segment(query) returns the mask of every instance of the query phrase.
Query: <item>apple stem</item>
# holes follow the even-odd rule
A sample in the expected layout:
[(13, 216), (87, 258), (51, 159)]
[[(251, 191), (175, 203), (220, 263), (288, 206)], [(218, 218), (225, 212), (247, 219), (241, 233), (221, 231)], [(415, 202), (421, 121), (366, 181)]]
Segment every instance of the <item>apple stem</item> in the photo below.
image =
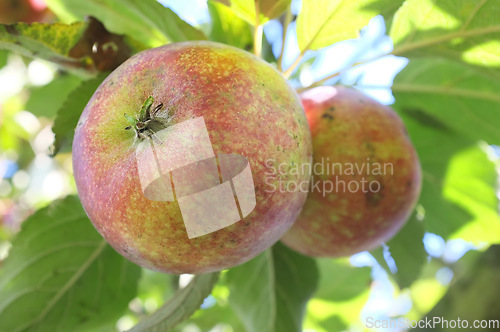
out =
[(257, 57), (261, 57), (262, 49), (263, 27), (260, 23), (260, 10), (259, 6), (260, 2), (259, 1), (255, 1), (255, 10), (256, 16), (255, 18), (256, 20), (254, 28), (254, 53)]
[(292, 14), (291, 9), (289, 6), (285, 13), (284, 20), (282, 24), (283, 29), (282, 40), (282, 45), (280, 54), (278, 58), (277, 63), (279, 71), (283, 73), (283, 69), (282, 64), (286, 43), (286, 39), (288, 28), (292, 20)]
[(137, 118), (130, 115), (126, 113), (123, 114), (129, 125), (124, 129), (127, 130), (134, 129), (135, 132), (138, 138), (148, 138), (154, 134), (154, 132), (149, 125), (151, 121), (155, 120), (157, 112), (163, 107), (163, 103), (158, 104), (151, 113), (151, 108), (154, 101), (154, 97), (149, 96), (143, 104), (140, 110), (139, 115)]

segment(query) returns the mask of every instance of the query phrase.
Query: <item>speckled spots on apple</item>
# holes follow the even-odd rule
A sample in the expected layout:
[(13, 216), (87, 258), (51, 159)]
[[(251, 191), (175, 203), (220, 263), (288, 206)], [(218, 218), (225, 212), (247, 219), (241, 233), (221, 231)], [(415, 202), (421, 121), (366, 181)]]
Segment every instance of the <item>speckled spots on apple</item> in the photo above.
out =
[(406, 133), (403, 123), (392, 109), (383, 105), (353, 89), (339, 86), (315, 88), (301, 95), (313, 137), (314, 164), (328, 158), (330, 163), (338, 163), (342, 165), (385, 164), (390, 165), (389, 171), (380, 173), (365, 170), (355, 174), (312, 174), (317, 178), (335, 183), (354, 181), (359, 185), (363, 179), (367, 183), (377, 183), (373, 190), (349, 190), (345, 190), (340, 186), (340, 190), (325, 194), (317, 191), (310, 193), (303, 210), (297, 221), (292, 228), (281, 240), (290, 247), (306, 255), (335, 257), (351, 255), (360, 251), (372, 249), (393, 236), (405, 223), (419, 196), (421, 183), (421, 173), (418, 157)]
[[(306, 198), (306, 193), (268, 192), (265, 180), (267, 170), (265, 160), (272, 159), (279, 163), (307, 162), (312, 156), (311, 138), (303, 110), (297, 95), (278, 72), (268, 64), (246, 52), (226, 45), (208, 42), (189, 42), (172, 44), (137, 54), (115, 70), (99, 87), (85, 109), (76, 131), (73, 149), (74, 171), (78, 190), (83, 206), (96, 228), (119, 253), (142, 266), (169, 273), (201, 273), (224, 269), (247, 261), (273, 244), (289, 229), (299, 213)], [(182, 217), (177, 202), (157, 202), (146, 199), (141, 190), (135, 156), (138, 141), (132, 131), (123, 129), (127, 126), (124, 112), (135, 116), (149, 95), (164, 105), (163, 110), (175, 110), (171, 125), (203, 116), (215, 154), (232, 153), (243, 155), (249, 160), (253, 176), (257, 205), (249, 216), (231, 226), (198, 238), (188, 239)], [(308, 181), (307, 175), (297, 175), (295, 181)]]

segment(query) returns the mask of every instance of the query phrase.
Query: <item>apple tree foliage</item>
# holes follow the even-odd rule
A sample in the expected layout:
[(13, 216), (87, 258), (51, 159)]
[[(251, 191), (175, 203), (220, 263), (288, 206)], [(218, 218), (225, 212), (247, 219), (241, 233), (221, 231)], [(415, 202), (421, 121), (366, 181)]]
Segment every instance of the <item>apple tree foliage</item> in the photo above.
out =
[[(317, 52), (337, 42), (355, 38), (372, 17), (382, 15), (394, 47), (385, 54), (353, 62), (353, 68), (388, 54), (409, 59), (408, 65), (398, 74), (390, 87), (395, 98), (394, 107), (403, 119), (420, 158), (423, 170), (423, 189), (418, 206), (405, 227), (383, 247), (372, 251), (376, 266), (385, 268), (396, 292), (408, 295), (413, 304), (403, 315), (411, 319), (436, 316), (448, 318), (500, 319), (498, 293), (500, 226), (497, 195), (498, 159), (494, 149), (500, 142), (500, 5), (494, 0), (302, 0), (298, 15), (291, 13), (291, 0), (208, 0), (209, 22), (199, 27), (189, 25), (170, 9), (153, 0), (46, 0), (58, 23), (47, 23), (0, 25), (0, 66), (5, 67), (9, 54), (20, 54), (26, 61), (35, 58), (57, 63), (59, 70), (52, 82), (40, 87), (30, 87), (23, 107), (45, 121), (52, 121), (55, 139), (50, 152), (54, 158), (70, 153), (73, 132), (81, 111), (96, 88), (109, 72), (134, 53), (170, 42), (207, 39), (229, 44), (254, 52), (272, 63), (297, 85), (296, 78)], [(314, 259), (297, 254), (278, 243), (251, 261), (223, 272), (195, 276), (187, 286), (179, 288), (179, 278), (141, 269), (114, 252), (93, 228), (75, 194), (52, 202), (46, 201), (24, 221), (18, 234), (10, 234), (0, 223), (0, 241), (11, 244), (8, 255), (0, 256), (0, 325), (0, 331), (116, 331), (118, 320), (128, 319), (132, 331), (180, 331), (188, 325), (197, 325), (201, 331), (231, 326), (233, 331), (266, 332), (290, 332), (305, 329), (320, 331), (339, 331), (350, 328), (363, 329), (362, 311), (369, 297), (373, 279), (370, 267), (354, 267), (348, 259)], [(274, 58), (262, 26), (271, 20), (277, 20), (286, 31), (293, 26), (296, 32), (299, 55), (290, 67), (283, 68), (283, 54)], [(424, 233), (434, 233), (445, 240), (462, 239), (477, 247), (456, 263), (427, 256), (423, 241)], [(0, 113), (0, 149), (29, 150), (28, 137), (15, 123), (13, 113)], [(443, 266), (455, 273), (450, 287), (440, 284), (434, 276)], [(298, 90), (338, 82), (340, 71)], [(23, 154), (26, 166), (34, 156)]]

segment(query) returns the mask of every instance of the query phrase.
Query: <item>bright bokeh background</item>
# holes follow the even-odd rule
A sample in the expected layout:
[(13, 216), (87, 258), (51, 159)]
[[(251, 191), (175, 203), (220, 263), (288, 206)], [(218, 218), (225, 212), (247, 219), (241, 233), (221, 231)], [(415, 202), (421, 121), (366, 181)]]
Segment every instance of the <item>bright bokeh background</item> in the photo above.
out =
[[(29, 109), (24, 109), (31, 88), (46, 86), (57, 74), (56, 66), (41, 60), (27, 61), (16, 55), (10, 54), (7, 65), (0, 70), (0, 108), (3, 132), (0, 136), (0, 209), (1, 221), (9, 234), (0, 234), (0, 260), (7, 255), (10, 247), (9, 239), (19, 228), (20, 222), (36, 209), (47, 204), (53, 200), (75, 192), (70, 155), (64, 152), (55, 158), (48, 157), (49, 148), (53, 142), (52, 123), (49, 119), (35, 116)], [(353, 85), (385, 104), (392, 104), (394, 100), (390, 88), (395, 76), (408, 63), (407, 59), (390, 55), (382, 56), (392, 51), (392, 42), (386, 34), (384, 19), (379, 16), (372, 19), (367, 27), (362, 30), (358, 39), (340, 42), (320, 51), (307, 51), (299, 78), (293, 78), (291, 82), (296, 87), (307, 86), (334, 73), (341, 72), (338, 76), (327, 83)], [(369, 253), (365, 252), (350, 257), (352, 266), (371, 267), (373, 279), (368, 300), (357, 322), (353, 322), (353, 330), (359, 329), (367, 317), (385, 319), (399, 315), (411, 315), (415, 305), (407, 291), (401, 292), (390, 280), (386, 272)], [(441, 237), (429, 233), (424, 236), (425, 248), (430, 258), (440, 259), (447, 263), (457, 262), (468, 250), (475, 249), (468, 243), (461, 240), (444, 241)], [(193, 0), (173, 1), (161, 0), (163, 4), (171, 8), (187, 22), (207, 30), (209, 21), (208, 9), (205, 0)], [(281, 50), (281, 24), (273, 19), (264, 25), (264, 32), (276, 58)], [(299, 54), (294, 22), (288, 31), (283, 62), (285, 68), (289, 67)], [(437, 293), (445, 291), (453, 276), (452, 269), (443, 266), (436, 272), (434, 280), (427, 281)], [(160, 305), (158, 298), (132, 301), (131, 310), (141, 305), (150, 313)], [(134, 325), (134, 318), (126, 316), (117, 324), (122, 331)], [(385, 259), (393, 272), (398, 269), (387, 250)], [(300, 0), (294, 0), (292, 4), (293, 14), (297, 14), (301, 6)], [(209, 298), (203, 306), (208, 308), (216, 304), (214, 298)], [(184, 331), (189, 332), (201, 331), (195, 325), (189, 325)], [(322, 304), (313, 300), (309, 310), (317, 310)], [(190, 276), (181, 276), (179, 282), (183, 287), (189, 280)], [(220, 331), (228, 331), (228, 327), (220, 327)], [(367, 61), (366, 64), (352, 66), (357, 63)]]

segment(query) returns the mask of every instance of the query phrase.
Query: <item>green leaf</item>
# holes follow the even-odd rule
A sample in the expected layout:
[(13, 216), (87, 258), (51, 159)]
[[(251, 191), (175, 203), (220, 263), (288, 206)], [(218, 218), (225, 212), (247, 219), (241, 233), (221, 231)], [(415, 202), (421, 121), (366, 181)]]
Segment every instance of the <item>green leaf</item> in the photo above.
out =
[(59, 109), (52, 129), (55, 135), (55, 141), (51, 151), (53, 155), (57, 154), (63, 147), (71, 147), (75, 129), (81, 114), (83, 110), (95, 91), (107, 75), (107, 73), (101, 73), (99, 76), (93, 79), (82, 82), (79, 87), (73, 90), (68, 96), (60, 109)]
[(129, 332), (150, 331), (169, 331), (178, 324), (182, 322), (193, 314), (200, 306), (206, 297), (210, 295), (211, 291), (218, 279), (220, 273), (212, 273), (208, 274), (196, 275), (190, 283), (186, 287), (179, 290), (173, 295), (172, 299), (154, 313), (143, 320), (133, 328)]
[(217, 302), (212, 306), (208, 308), (203, 308), (203, 310), (198, 310), (190, 319), (179, 325), (172, 331), (181, 332), (186, 332), (186, 326), (193, 325), (193, 324), (201, 328), (205, 331), (217, 330), (222, 325), (230, 325), (233, 331), (244, 331), (244, 328), (241, 322), (227, 302), (222, 302), (216, 299)]
[(500, 7), (496, 1), (480, 0), (445, 0), (435, 1), (407, 0), (395, 16), (390, 33), (395, 45), (393, 54), (409, 57), (436, 55), (481, 66), (491, 66), (500, 67), (500, 22), (498, 18), (500, 14)]
[(375, 249), (372, 253), (377, 260), (399, 285), (400, 289), (408, 288), (414, 281), (418, 279), (421, 271), (427, 260), (427, 255), (423, 243), (423, 238), (425, 231), (423, 223), (417, 220), (415, 216), (413, 216), (398, 233), (390, 240), (386, 244), (391, 255), (395, 262), (397, 269), (395, 273), (391, 271), (383, 255), (383, 248)]
[(402, 5), (405, 1), (406, 0), (395, 0), (390, 3), (385, 0), (378, 0), (378, 1), (368, 6), (368, 7), (372, 6), (379, 9), (379, 14), (383, 16), (385, 20), (386, 31), (390, 31), (391, 30), (392, 22), (393, 24), (394, 15), (397, 11)]
[[(257, 24), (261, 25), (270, 20), (278, 17), (285, 12), (285, 10), (291, 5), (291, 0), (213, 0), (224, 4), (228, 7), (240, 18), (254, 26)], [(259, 17), (257, 21), (256, 8), (258, 7), (259, 11)]]
[(285, 332), (302, 331), (302, 321), (307, 303), (316, 289), (318, 274), (317, 268), (314, 260), (290, 250), (279, 242), (271, 248), (252, 260), (240, 266), (230, 269), (227, 274), (227, 280), (230, 290), (229, 302), (243, 323), (248, 332)]
[(114, 69), (131, 55), (131, 50), (122, 37), (109, 33), (100, 22), (93, 18), (89, 18), (82, 22), (76, 22), (72, 24), (54, 23), (55, 24), (37, 23), (30, 24), (22, 23), (17, 23), (9, 25), (0, 25), (0, 49), (5, 49), (25, 56), (44, 59), (56, 63), (65, 69), (75, 71), (83, 75), (93, 75), (97, 71), (104, 71)]
[(149, 47), (156, 47), (164, 44), (168, 42), (174, 42), (190, 40), (202, 40), (206, 38), (202, 32), (180, 19), (173, 11), (154, 0), (90, 0), (84, 1), (62, 0), (47, 0), (48, 7), (56, 13), (59, 18), (66, 22), (72, 22), (82, 20), (88, 15), (91, 15), (103, 22), (108, 30), (118, 34), (127, 35)]
[(392, 0), (361, 0), (357, 1), (337, 0), (302, 0), (302, 8), (297, 19), (297, 38), (299, 47), (302, 52), (309, 50), (317, 50), (342, 40), (356, 38), (359, 34), (359, 30), (366, 25), (370, 19), (381, 13), (390, 13), (394, 11), (396, 3)]
[(228, 7), (218, 2), (209, 0), (207, 4), (211, 18), (212, 27), (209, 36), (210, 40), (227, 44), (247, 50), (251, 49), (253, 41), (251, 28), (247, 22), (235, 15), (233, 11)]
[(7, 151), (10, 149), (14, 149), (18, 151), (27, 152), (20, 147), (31, 149), (30, 146), (25, 144), (31, 139), (31, 135), (16, 119), (17, 115), (23, 108), (22, 101), (15, 98), (10, 98), (1, 103), (0, 122), (0, 151)]
[(322, 258), (317, 260), (320, 276), (318, 288), (313, 299), (309, 302), (304, 330), (327, 331), (345, 331), (354, 322), (358, 321), (362, 310), (366, 303), (370, 292), (369, 287), (372, 281), (371, 274), (371, 269), (367, 267), (354, 267), (350, 264), (348, 259), (340, 259)]
[(371, 282), (371, 269), (366, 267), (354, 267), (345, 259), (338, 259), (322, 258), (316, 260), (320, 271), (320, 280), (317, 291), (314, 297), (330, 301), (337, 302), (346, 301), (359, 295), (366, 291), (367, 286), (369, 286)]
[(53, 81), (43, 86), (33, 88), (25, 108), (32, 113), (37, 116), (53, 117), (61, 107), (64, 101), (75, 88), (81, 84), (81, 79), (74, 75), (62, 74), (54, 79)]
[[(455, 320), (459, 317), (463, 321), (468, 321), (471, 328), (474, 321), (485, 324), (489, 324), (489, 331), (498, 330), (499, 325), (498, 314), (500, 311), (500, 301), (498, 297), (500, 290), (500, 246), (491, 246), (488, 250), (483, 253), (471, 252), (458, 262), (458, 266), (454, 268), (455, 272), (461, 273), (464, 275), (455, 275), (453, 283), (446, 294), (426, 316), (429, 321), (436, 317), (448, 320)], [(432, 331), (448, 331), (450, 329), (443, 329), (440, 323)], [(423, 328), (418, 331), (431, 331), (430, 329)]]
[(394, 107), (400, 111), (415, 146), (420, 159), (423, 171), (423, 185), (419, 203), (426, 231), (440, 235), (446, 239), (453, 238), (463, 238), (476, 244), (487, 242), (492, 243), (500, 243), (500, 222), (497, 211), (496, 184), (497, 176), (494, 163), (490, 160), (483, 145), (448, 128), (447, 125), (417, 108), (413, 109), (405, 102), (406, 98), (396, 96), (397, 101)]
[(489, 155), (493, 155), (488, 146), (484, 144), (480, 144), (468, 148), (457, 153), (450, 161), (444, 182), (443, 196), (450, 201), (461, 206), (462, 209), (471, 216), (471, 221), (453, 233), (452, 238), (460, 238), (474, 243), (478, 245), (485, 242), (492, 243), (500, 243), (500, 218), (498, 214), (498, 204), (497, 191), (498, 175), (496, 166)]
[[(225, 278), (228, 270), (222, 272), (218, 283), (214, 287), (210, 296), (210, 301), (206, 301), (202, 307), (203, 310), (196, 311), (190, 319), (177, 326), (173, 331), (178, 332), (185, 332), (186, 327), (193, 324), (199, 327), (204, 331), (208, 331), (219, 328), (222, 325), (230, 325), (233, 331), (245, 331), (245, 330), (240, 320), (231, 307), (228, 301), (229, 293), (229, 289), (225, 282)], [(215, 304), (210, 302), (215, 301)]]
[(163, 305), (168, 298), (173, 295), (178, 288), (179, 280), (179, 276), (177, 275), (168, 274), (154, 271), (143, 268), (138, 285), (137, 299), (138, 298), (145, 302), (152, 298), (157, 304)]
[(0, 69), (2, 68), (7, 64), (9, 52), (6, 50), (0, 50)]
[(257, 0), (259, 3), (259, 11), (265, 18), (270, 19), (278, 18), (280, 16), (290, 7), (292, 0)]
[(71, 49), (75, 46), (84, 34), (88, 23), (80, 22), (69, 25), (58, 23), (53, 24), (35, 23), (33, 24), (19, 23), (8, 25), (0, 25), (0, 49), (5, 49), (25, 56), (36, 57), (61, 63), (68, 62), (68, 64), (80, 67), (86, 67), (89, 59), (75, 59), (70, 56)]
[(405, 69), (396, 76), (393, 87), (394, 95), (400, 106), (409, 109), (417, 109), (430, 114), (451, 129), (459, 133), (466, 135), (475, 140), (484, 140), (491, 144), (500, 144), (500, 113), (496, 110), (500, 109), (500, 79), (488, 75), (470, 66), (465, 66), (449, 60), (430, 58), (412, 60)]
[(81, 331), (98, 330), (112, 327), (127, 307), (128, 303), (135, 295), (141, 269), (115, 252), (95, 230), (85, 213), (77, 197), (69, 196), (63, 200), (57, 201), (48, 207), (38, 211), (23, 223), (21, 231), (13, 242), (13, 246), (7, 258), (0, 269), (0, 331)]

